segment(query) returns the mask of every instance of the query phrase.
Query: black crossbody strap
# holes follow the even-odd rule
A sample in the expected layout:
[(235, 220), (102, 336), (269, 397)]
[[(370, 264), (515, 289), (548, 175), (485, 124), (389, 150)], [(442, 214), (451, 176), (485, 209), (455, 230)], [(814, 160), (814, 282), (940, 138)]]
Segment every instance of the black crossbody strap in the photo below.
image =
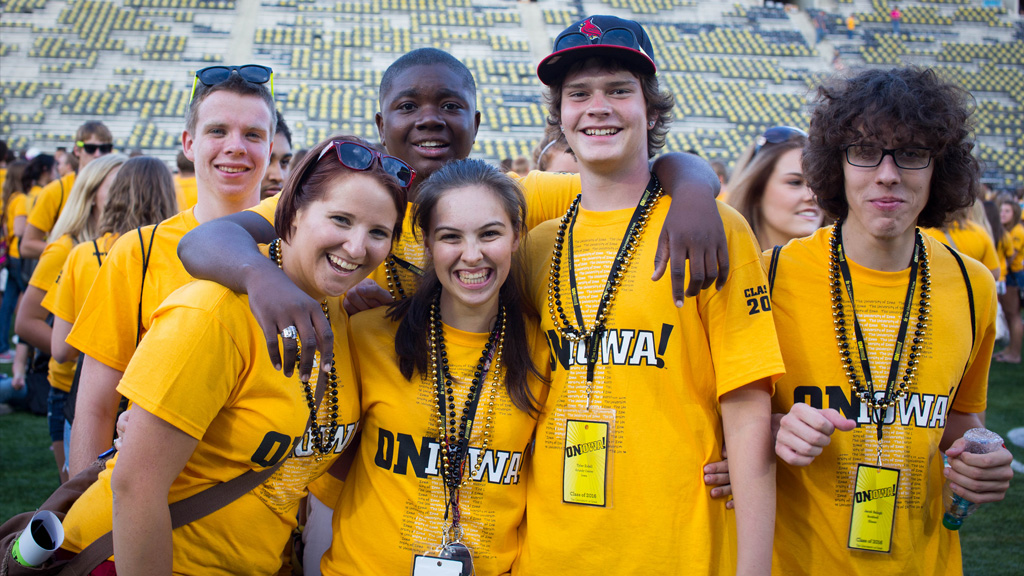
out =
[[(260, 472), (250, 470), (227, 482), (218, 484), (183, 500), (169, 505), (173, 529), (200, 519), (224, 507), (268, 480), (287, 459), (287, 456), (277, 464)], [(85, 576), (113, 554), (113, 531), (109, 531), (80, 552), (59, 572), (58, 576)]]
[(137, 228), (137, 231), (143, 252), (142, 263), (142, 282), (140, 288), (140, 295), (137, 316), (137, 329), (136, 348), (141, 340), (143, 296), (145, 284), (145, 280), (156, 232), (159, 225), (158, 222), (153, 228), (148, 249), (145, 244), (142, 234), (142, 227)]
[(965, 284), (968, 298), (971, 327), (972, 345), (959, 383), (950, 401), (947, 411), (951, 410), (960, 389), (960, 385), (970, 364), (970, 358), (976, 343), (976, 315), (972, 285), (963, 260), (957, 251), (950, 247), (943, 244), (946, 248), (954, 257), (961, 271)]
[(769, 296), (771, 296), (777, 272), (778, 264), (782, 248), (781, 246), (776, 246), (772, 248), (772, 253), (768, 272), (769, 290)]

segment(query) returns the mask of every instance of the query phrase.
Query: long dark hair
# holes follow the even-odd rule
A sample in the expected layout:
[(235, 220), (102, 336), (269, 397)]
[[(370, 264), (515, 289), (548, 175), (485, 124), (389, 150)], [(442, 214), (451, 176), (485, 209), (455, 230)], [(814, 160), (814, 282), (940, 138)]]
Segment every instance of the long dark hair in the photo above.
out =
[[(487, 189), (500, 200), (522, 244), (525, 234), (526, 204), (522, 191), (517, 183), (493, 167), (480, 160), (465, 159), (448, 163), (429, 177), (419, 188), (414, 218), (418, 230), (425, 238), (433, 226), (435, 209), (443, 196), (449, 191), (470, 186), (479, 186)], [(513, 404), (519, 409), (536, 416), (539, 412), (536, 400), (528, 387), (529, 374), (542, 378), (531, 358), (526, 319), (527, 315), (536, 316), (526, 296), (525, 268), (522, 256), (518, 252), (513, 255), (511, 270), (498, 295), (505, 309), (505, 336), (503, 350), (506, 391)], [(400, 322), (395, 336), (395, 347), (401, 373), (409, 380), (415, 372), (427, 375), (429, 352), (427, 336), (430, 329), (430, 308), (442, 286), (432, 265), (427, 265), (417, 290), (412, 297), (392, 304), (387, 317)]]

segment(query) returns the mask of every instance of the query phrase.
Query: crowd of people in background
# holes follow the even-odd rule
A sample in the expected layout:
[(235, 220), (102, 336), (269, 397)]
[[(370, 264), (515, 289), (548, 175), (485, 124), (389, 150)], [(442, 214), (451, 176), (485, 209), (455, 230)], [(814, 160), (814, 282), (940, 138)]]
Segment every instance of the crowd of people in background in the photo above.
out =
[[(549, 123), (533, 154), (492, 165), (468, 158), (480, 123), (475, 80), (463, 63), (443, 51), (425, 47), (399, 57), (382, 76), (375, 120), (380, 143), (340, 134), (298, 150), (271, 93), (273, 71), (264, 65), (214, 66), (197, 71), (174, 170), (153, 156), (119, 154), (109, 128), (95, 120), (77, 127), (71, 147), (27, 156), (1, 146), (3, 294), (0, 310), (0, 362), (12, 364), (12, 378), (0, 378), (0, 401), (45, 412), (60, 481), (87, 470), (113, 444), (117, 452), (64, 519), (64, 555), (76, 554), (111, 531), (114, 553), (93, 574), (250, 573), (401, 574), (442, 567), (454, 574), (625, 573), (781, 573), (864, 572), (956, 574), (961, 563), (957, 534), (940, 527), (942, 480), (975, 503), (1000, 501), (1012, 475), (1008, 450), (981, 455), (964, 452), (963, 432), (983, 423), (990, 361), (1021, 363), (1024, 248), (1021, 195), (984, 191), (970, 146), (970, 95), (923, 69), (863, 70), (823, 83), (807, 127), (769, 126), (729, 168), (686, 153), (662, 153), (676, 97), (658, 87), (654, 48), (640, 23), (595, 15), (567, 27), (537, 70), (547, 92)], [(178, 530), (168, 505), (249, 472), (261, 473), (259, 485)], [(895, 471), (886, 531), (863, 527), (853, 485), (884, 480)], [(918, 423), (907, 405), (927, 397), (943, 415)], [(893, 33), (903, 15), (892, 8)], [(925, 106), (935, 121), (912, 113)]]

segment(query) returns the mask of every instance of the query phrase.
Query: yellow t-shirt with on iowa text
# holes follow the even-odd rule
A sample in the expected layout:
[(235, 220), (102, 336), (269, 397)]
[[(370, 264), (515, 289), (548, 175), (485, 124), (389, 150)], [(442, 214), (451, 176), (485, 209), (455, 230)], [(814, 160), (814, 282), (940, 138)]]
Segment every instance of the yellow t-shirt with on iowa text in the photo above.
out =
[[(354, 348), (361, 379), (368, 384), (362, 388), (363, 425), (360, 446), (334, 516), (333, 543), (321, 566), (325, 575), (411, 574), (414, 556), (430, 552), (440, 547), (446, 504), (441, 474), (442, 465), (437, 425), (437, 398), (432, 377), (416, 374), (408, 381), (400, 372), (394, 344), (398, 323), (386, 319), (384, 307), (356, 314), (352, 322), (353, 332), (360, 335)], [(526, 506), (525, 463), (536, 420), (511, 404), (503, 380), (493, 388), (493, 373), (488, 371), (472, 428), (466, 476), (474, 479), (460, 491), (463, 542), (472, 550), (476, 575), (489, 576), (507, 573), (519, 551), (517, 533)], [(489, 334), (469, 333), (444, 325), (444, 342), (454, 379), (454, 398), (461, 407), (467, 398), (473, 373), (482, 355)], [(530, 322), (528, 332), (535, 365), (545, 375), (548, 367), (546, 345), (536, 323)], [(532, 376), (527, 385), (542, 405), (546, 395), (546, 385)], [(494, 400), (493, 419), (488, 427), (485, 420), (492, 393)], [(486, 428), (489, 438), (485, 452), (480, 453)]]
[[(527, 202), (527, 228), (530, 229), (547, 220), (562, 216), (580, 190), (579, 175), (532, 171), (526, 177), (515, 178), (523, 188)], [(391, 252), (393, 256), (421, 269), (425, 263), (422, 239), (418, 237), (413, 218), (413, 204), (410, 203), (404, 218), (401, 237), (393, 244)], [(399, 265), (397, 270), (400, 286), (407, 296), (414, 294), (418, 283), (418, 278), (414, 273)], [(248, 209), (258, 214), (273, 224), (279, 195), (264, 199), (258, 206)], [(385, 262), (368, 276), (384, 289), (389, 289)], [(397, 286), (391, 289), (398, 295)]]
[[(544, 221), (562, 215), (580, 189), (579, 175), (557, 174), (533, 171), (526, 177), (518, 180), (523, 187), (527, 201), (527, 226), (532, 227)], [(413, 211), (411, 203), (404, 216), (402, 234), (392, 245), (392, 255), (422, 269), (425, 262), (422, 242), (414, 233), (415, 224), (412, 218)], [(324, 475), (310, 490), (322, 501), (330, 501), (340, 491), (339, 482), (334, 476)], [(280, 196), (276, 195), (266, 199), (248, 210), (261, 216), (273, 225)], [(413, 295), (418, 285), (418, 278), (414, 273), (399, 265), (397, 269), (399, 284), (406, 295)], [(385, 261), (368, 276), (383, 288), (389, 289)], [(397, 285), (391, 288), (397, 297), (399, 293)]]
[(27, 217), (27, 223), (37, 228), (47, 234), (52, 230), (67, 200), (75, 181), (76, 173), (72, 172), (59, 179), (53, 181), (43, 187), (36, 197)]
[[(740, 213), (718, 201), (729, 247), (731, 274), (723, 290), (706, 289), (676, 309), (669, 278), (650, 282), (657, 242), (671, 199), (666, 197), (658, 202), (612, 304), (595, 371), (592, 399), (595, 411), (614, 409), (606, 475), (606, 507), (563, 503), (563, 472), (567, 451), (567, 419), (586, 418), (586, 349), (558, 335), (548, 312), (548, 279), (558, 219), (533, 229), (527, 248), (530, 290), (548, 340), (552, 370), (552, 385), (538, 424), (535, 451), (527, 476), (527, 516), (521, 531), (522, 552), (512, 574), (724, 574), (736, 571), (736, 536), (734, 515), (721, 500), (713, 500), (703, 480), (702, 466), (720, 460), (724, 440), (719, 399), (724, 394), (767, 377), (774, 380), (784, 372), (756, 240)], [(633, 208), (604, 212), (580, 210), (573, 231), (577, 284), (586, 326), (591, 326), (611, 266), (633, 212)], [(562, 303), (569, 318), (574, 316), (569, 284), (567, 243), (560, 270)]]
[[(70, 236), (65, 235), (46, 246), (29, 281), (29, 285), (43, 291), (46, 295), (41, 303), (43, 307), (48, 309), (47, 302), (49, 295), (60, 282), (61, 270), (66, 259), (73, 246), (73, 241)], [(75, 369), (75, 362), (59, 363), (51, 357), (48, 364), (48, 380), (51, 386), (59, 390), (66, 392), (70, 391)]]
[[(177, 255), (177, 245), (183, 236), (198, 225), (192, 210), (186, 210), (160, 223), (156, 228), (149, 226), (138, 229), (123, 234), (114, 244), (105, 260), (67, 339), (71, 346), (110, 367), (123, 372), (134, 354), (139, 321), (141, 320), (141, 337), (149, 328), (152, 314), (169, 294), (194, 279), (185, 271)], [(142, 276), (144, 247), (149, 256), (144, 282)], [(141, 319), (139, 314), (140, 297), (142, 302)]]
[[(309, 482), (334, 462), (335, 453), (320, 462), (308, 451), (308, 436), (304, 434), (309, 414), (303, 387), (296, 374), (289, 379), (272, 366), (261, 329), (249, 309), (248, 299), (212, 282), (196, 281), (171, 294), (153, 315), (152, 330), (144, 337), (117, 390), (132, 401), (200, 442), (169, 491), (168, 502), (176, 502), (219, 483), (230, 481), (248, 470), (260, 470), (275, 464), (290, 452), (294, 455), (264, 484), (208, 516), (172, 531), (174, 574), (274, 574), (281, 565), (281, 553), (296, 522), (298, 504)], [(66, 535), (65, 549), (78, 551), (112, 528), (110, 476), (118, 463), (117, 457), (74, 505), (63, 522)], [(346, 345), (347, 317), (334, 302), (330, 307), (339, 375), (338, 452), (348, 442), (359, 423), (359, 392)], [(153, 450), (160, 450), (159, 439), (153, 439)]]
[[(924, 238), (931, 276), (931, 306), (918, 373), (908, 395), (887, 413), (883, 434), (882, 466), (900, 468), (897, 504), (890, 554), (848, 549), (848, 541), (857, 464), (877, 464), (877, 428), (869, 423), (866, 409), (853, 395), (841, 364), (832, 319), (828, 268), (830, 226), (809, 237), (792, 241), (781, 251), (772, 294), (776, 324), (788, 373), (777, 383), (772, 412), (787, 413), (797, 401), (819, 408), (832, 408), (859, 422), (855, 431), (834, 433), (829, 444), (809, 467), (792, 467), (780, 461), (777, 468), (777, 509), (774, 567), (777, 574), (842, 574), (961, 575), (961, 561), (958, 535), (942, 527), (943, 459), (939, 447), (949, 409), (976, 413), (985, 410), (988, 370), (994, 340), (995, 292), (993, 275), (974, 259), (963, 258), (973, 289), (977, 329), (972, 336), (967, 290), (960, 268), (946, 247), (928, 236)], [(909, 279), (909, 270), (885, 273), (868, 269), (849, 260), (858, 319), (864, 332), (872, 377), (883, 383), (889, 371)], [(919, 292), (914, 297), (912, 318), (916, 318)], [(844, 309), (850, 311), (848, 295), (843, 291)], [(857, 377), (864, 381), (854, 352)], [(853, 332), (852, 318), (847, 316), (847, 331)]]
[(949, 239), (943, 229), (931, 228), (922, 228), (922, 232), (947, 245), (952, 241), (951, 247), (963, 254), (968, 256), (980, 262), (991, 271), (999, 271), (1000, 263), (995, 244), (989, 234), (979, 225), (968, 220), (963, 226), (956, 222), (950, 224), (948, 228)]

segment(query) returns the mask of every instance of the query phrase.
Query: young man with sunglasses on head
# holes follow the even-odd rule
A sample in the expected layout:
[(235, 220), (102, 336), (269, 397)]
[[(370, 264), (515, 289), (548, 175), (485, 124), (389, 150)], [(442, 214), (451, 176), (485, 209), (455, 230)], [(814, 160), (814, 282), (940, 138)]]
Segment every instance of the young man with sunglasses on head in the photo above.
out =
[(124, 234), (111, 249), (67, 341), (85, 355), (80, 381), (71, 444), (71, 475), (85, 469), (96, 457), (110, 447), (120, 396), (115, 389), (134, 352), (138, 341), (147, 331), (152, 313), (170, 293), (192, 280), (177, 257), (177, 242), (190, 230), (204, 222), (252, 207), (259, 201), (260, 185), (271, 154), (276, 122), (269, 67), (249, 65), (241, 67), (214, 66), (197, 71), (182, 135), (183, 152), (194, 164), (197, 183), (197, 204), (160, 224)]
[(57, 220), (67, 200), (74, 183), (77, 170), (84, 168), (91, 160), (113, 152), (113, 138), (111, 132), (101, 121), (88, 121), (78, 128), (75, 137), (75, 144), (71, 153), (77, 160), (76, 170), (49, 184), (39, 193), (26, 222), (25, 231), (19, 247), (23, 259), (34, 259), (40, 256), (47, 243), (47, 237)]
[[(787, 373), (777, 384), (772, 410), (777, 413), (778, 493), (774, 569), (779, 574), (849, 574), (958, 575), (963, 573), (958, 533), (944, 527), (943, 482), (949, 480), (953, 493), (975, 504), (1002, 500), (1009, 485), (1012, 455), (1004, 448), (984, 455), (965, 452), (964, 431), (983, 425), (989, 366), (995, 331), (996, 297), (993, 276), (980, 262), (959, 255), (917, 228), (942, 224), (951, 214), (974, 203), (979, 167), (972, 153), (971, 95), (926, 69), (867, 70), (820, 87), (803, 159), (804, 175), (823, 209), (838, 221), (808, 237), (790, 242), (768, 261), (773, 286), (771, 298)], [(943, 450), (951, 466), (943, 469)]]
[[(664, 143), (674, 99), (658, 87), (653, 47), (639, 23), (608, 16), (594, 16), (571, 25), (557, 37), (553, 53), (540, 62), (537, 75), (548, 86), (549, 118), (561, 128), (580, 165), (582, 193), (563, 217), (534, 228), (525, 251), (530, 270), (530, 290), (551, 350), (552, 384), (538, 422), (536, 445), (528, 470), (526, 519), (520, 531), (522, 549), (512, 574), (570, 573), (577, 574), (768, 574), (774, 517), (774, 457), (771, 452), (770, 397), (773, 381), (783, 372), (759, 249), (742, 216), (722, 203), (716, 204), (727, 236), (731, 275), (721, 290), (706, 289), (679, 308), (672, 306), (669, 283), (651, 281), (652, 257), (662, 221), (672, 199), (666, 198), (647, 161)], [(723, 502), (713, 500), (704, 482), (703, 466), (721, 459), (724, 444), (728, 444), (736, 520)]]

